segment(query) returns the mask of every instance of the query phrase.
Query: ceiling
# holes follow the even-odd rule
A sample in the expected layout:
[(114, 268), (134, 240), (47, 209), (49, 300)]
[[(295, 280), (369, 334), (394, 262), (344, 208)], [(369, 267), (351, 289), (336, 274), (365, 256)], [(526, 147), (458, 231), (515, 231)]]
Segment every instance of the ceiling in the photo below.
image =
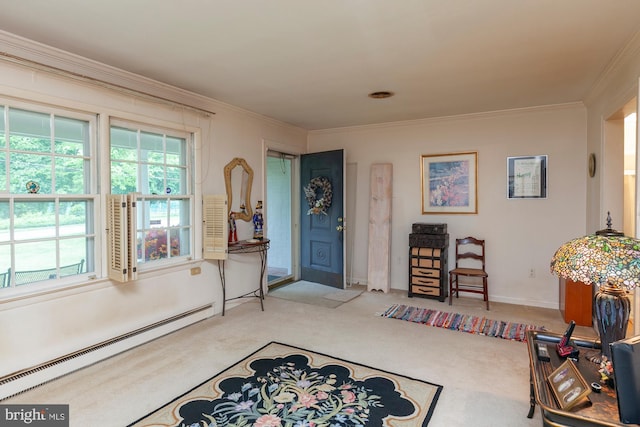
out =
[[(640, 0), (398, 0), (243, 0), (111, 0), (104, 2), (81, 0), (0, 0), (0, 29), (36, 41), (310, 130), (464, 114), (581, 101), (614, 57), (640, 29)], [(393, 91), (396, 96), (386, 99), (371, 99), (366, 95), (375, 91)]]

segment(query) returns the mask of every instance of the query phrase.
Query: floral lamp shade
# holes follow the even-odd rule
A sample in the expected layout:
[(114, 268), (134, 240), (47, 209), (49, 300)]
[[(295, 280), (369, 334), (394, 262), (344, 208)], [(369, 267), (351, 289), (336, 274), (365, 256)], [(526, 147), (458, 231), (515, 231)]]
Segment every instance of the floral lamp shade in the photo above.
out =
[(624, 236), (614, 236), (588, 235), (570, 241), (562, 245), (553, 256), (550, 266), (551, 272), (561, 277), (587, 284), (594, 284), (598, 286), (607, 284), (625, 289), (630, 291), (640, 284), (640, 240)]
[(630, 301), (625, 292), (633, 290), (640, 283), (640, 241), (620, 234), (614, 235), (589, 235), (571, 240), (560, 247), (553, 256), (550, 266), (551, 272), (571, 281), (599, 286), (594, 296), (594, 307), (597, 329), (600, 336), (603, 363), (611, 359), (610, 344), (625, 338), (630, 312)]

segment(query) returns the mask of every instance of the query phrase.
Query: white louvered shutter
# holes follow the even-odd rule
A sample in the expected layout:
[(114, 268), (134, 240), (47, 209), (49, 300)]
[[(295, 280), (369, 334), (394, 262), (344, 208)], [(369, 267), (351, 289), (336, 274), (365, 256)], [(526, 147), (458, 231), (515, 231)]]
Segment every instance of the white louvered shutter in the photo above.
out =
[(205, 195), (203, 198), (203, 259), (227, 259), (228, 237), (227, 195)]
[[(137, 194), (135, 193), (127, 196), (127, 219), (128, 223), (127, 232), (128, 254), (128, 267), (127, 271), (129, 280), (137, 280), (137, 202)], [(141, 242), (143, 248), (145, 242)]]
[(128, 251), (127, 238), (128, 234), (127, 207), (127, 195), (107, 195), (107, 247), (108, 269), (108, 277), (112, 280), (120, 282), (127, 282)]

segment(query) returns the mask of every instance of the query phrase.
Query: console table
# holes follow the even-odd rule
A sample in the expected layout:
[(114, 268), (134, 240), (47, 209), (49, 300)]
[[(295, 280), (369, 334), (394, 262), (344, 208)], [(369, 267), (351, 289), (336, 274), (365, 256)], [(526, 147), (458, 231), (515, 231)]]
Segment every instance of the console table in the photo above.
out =
[[(547, 381), (548, 376), (566, 360), (559, 357), (554, 346), (560, 341), (562, 334), (553, 333), (545, 331), (527, 331), (527, 342), (530, 365), (530, 409), (527, 417), (532, 419), (537, 403), (540, 407), (544, 426), (564, 427), (569, 426), (630, 426), (620, 422), (617, 404), (616, 392), (613, 387), (602, 385), (601, 393), (591, 392), (583, 402), (567, 410), (560, 409), (554, 398)], [(593, 339), (572, 338), (572, 342), (580, 349), (580, 355), (576, 365), (587, 383), (599, 382), (601, 376), (598, 372), (599, 365), (586, 359), (585, 355), (600, 350), (600, 342)], [(550, 361), (539, 361), (537, 355), (536, 344), (546, 344), (549, 351)]]
[(233, 243), (229, 243), (228, 250), (228, 254), (241, 254), (258, 253), (260, 257), (260, 276), (258, 288), (245, 294), (235, 297), (227, 299), (226, 294), (225, 260), (218, 260), (218, 266), (223, 294), (222, 316), (225, 316), (225, 310), (226, 302), (237, 299), (249, 297), (256, 297), (260, 299), (261, 309), (264, 312), (264, 307), (263, 303), (264, 297), (263, 283), (267, 257), (267, 251), (269, 248), (269, 239), (261, 240), (243, 240)]

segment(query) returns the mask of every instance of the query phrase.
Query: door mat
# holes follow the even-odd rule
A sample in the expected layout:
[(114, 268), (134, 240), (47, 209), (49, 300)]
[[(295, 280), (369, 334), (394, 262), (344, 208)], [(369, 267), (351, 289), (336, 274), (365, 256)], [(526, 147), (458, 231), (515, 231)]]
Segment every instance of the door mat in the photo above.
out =
[(427, 426), (443, 387), (439, 385), (380, 370), (320, 353), (275, 342), (271, 342), (236, 364), (209, 379), (129, 426), (286, 426), (392, 426), (396, 427)]
[(322, 296), (324, 298), (343, 302), (347, 302), (362, 294), (363, 291), (359, 290), (339, 290)]
[(526, 342), (526, 331), (531, 330), (545, 330), (544, 327), (514, 322), (508, 322), (489, 319), (485, 317), (469, 315), (457, 313), (450, 313), (431, 309), (395, 304), (385, 311), (381, 316), (394, 319), (404, 320), (417, 323), (475, 334), (518, 341), (522, 342)]
[(268, 295), (277, 298), (308, 304), (329, 308), (336, 308), (356, 297), (360, 295), (363, 291), (355, 290), (346, 290), (334, 288), (326, 285), (301, 280), (268, 291)]

